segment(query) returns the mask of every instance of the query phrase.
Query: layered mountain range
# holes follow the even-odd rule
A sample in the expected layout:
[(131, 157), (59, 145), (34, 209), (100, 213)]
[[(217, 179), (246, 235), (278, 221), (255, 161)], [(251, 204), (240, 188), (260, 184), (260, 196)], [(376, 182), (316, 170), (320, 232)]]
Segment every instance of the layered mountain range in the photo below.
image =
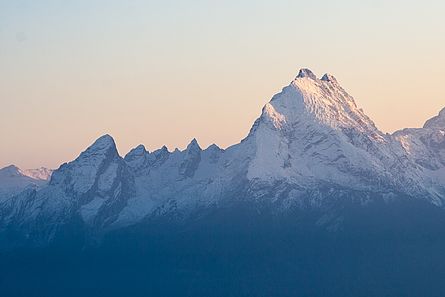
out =
[[(391, 135), (381, 132), (332, 75), (327, 74), (318, 79), (309, 69), (302, 69), (294, 80), (264, 106), (260, 116), (253, 125), (248, 135), (240, 143), (223, 150), (214, 144), (203, 150), (194, 138), (185, 150), (169, 151), (166, 146), (149, 153), (143, 145), (136, 146), (124, 157), (119, 155), (113, 138), (108, 134), (100, 137), (73, 161), (63, 164), (53, 172), (43, 170), (25, 174), (14, 166), (0, 170), (0, 190), (3, 196), (0, 202), (0, 232), (12, 234), (17, 241), (44, 244), (54, 239), (63, 227), (75, 221), (91, 234), (102, 234), (162, 217), (178, 221), (196, 217), (204, 211), (230, 208), (240, 202), (255, 205), (265, 205), (277, 215), (292, 210), (316, 210), (325, 213), (351, 202), (364, 207), (372, 201), (416, 200), (423, 201), (442, 209), (445, 201), (445, 108), (421, 128), (400, 130)], [(327, 220), (327, 228), (338, 224)]]

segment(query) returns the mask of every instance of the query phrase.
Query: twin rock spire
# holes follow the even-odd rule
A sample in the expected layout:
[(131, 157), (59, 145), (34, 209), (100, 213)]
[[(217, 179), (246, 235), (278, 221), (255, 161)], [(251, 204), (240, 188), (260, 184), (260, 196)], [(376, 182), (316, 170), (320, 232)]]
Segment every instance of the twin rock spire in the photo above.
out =
[[(315, 74), (309, 69), (305, 68), (301, 68), (296, 78), (309, 78), (315, 80), (317, 80), (317, 78)], [(321, 79), (323, 81), (337, 83), (337, 81), (335, 77), (332, 75), (327, 73), (323, 75)]]

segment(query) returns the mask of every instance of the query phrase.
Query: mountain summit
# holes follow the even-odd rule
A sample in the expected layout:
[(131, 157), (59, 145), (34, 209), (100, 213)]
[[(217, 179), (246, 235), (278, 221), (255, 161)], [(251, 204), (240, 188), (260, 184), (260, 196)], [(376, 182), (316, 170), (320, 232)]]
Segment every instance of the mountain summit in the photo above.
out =
[(52, 173), (52, 169), (43, 168), (22, 170), (14, 165), (10, 165), (1, 169), (0, 170), (0, 203), (5, 200), (19, 193), (27, 188), (38, 188), (44, 186), (48, 182), (50, 178)]
[(443, 108), (438, 115), (429, 120), (424, 124), (424, 128), (434, 128), (445, 129), (445, 108)]
[[(182, 220), (212, 209), (226, 208), (236, 203), (260, 203), (278, 211), (294, 209), (338, 209), (352, 202), (363, 205), (372, 201), (413, 198), (428, 202), (436, 207), (442, 207), (445, 199), (445, 110), (436, 117), (426, 122), (424, 128), (403, 130), (390, 135), (381, 132), (333, 76), (326, 73), (321, 79), (308, 69), (301, 69), (295, 79), (265, 105), (246, 138), (223, 151), (215, 145), (202, 149), (194, 138), (185, 150), (169, 152), (166, 147), (149, 153), (142, 144), (133, 149), (123, 158), (119, 155), (113, 137), (106, 135), (100, 137), (74, 160), (55, 170), (48, 185), (41, 188), (23, 191), (0, 204), (0, 220), (5, 232), (12, 229), (24, 236), (23, 241), (47, 242), (56, 238), (61, 227), (73, 221), (81, 222), (90, 234), (100, 234), (159, 218)], [(40, 222), (45, 222), (52, 227), (44, 228)]]
[(302, 69), (293, 81), (265, 105), (261, 117), (256, 123), (250, 135), (252, 147), (249, 151), (255, 152), (252, 156), (247, 176), (250, 180), (263, 181), (270, 181), (284, 180), (288, 183), (307, 184), (330, 183), (358, 190), (371, 189), (378, 191), (409, 186), (409, 190), (417, 193), (428, 191), (412, 180), (418, 179), (418, 172), (415, 165), (403, 159), (404, 153), (400, 144), (377, 129), (374, 123), (356, 104), (354, 98), (347, 93), (330, 74), (318, 79), (310, 70)]

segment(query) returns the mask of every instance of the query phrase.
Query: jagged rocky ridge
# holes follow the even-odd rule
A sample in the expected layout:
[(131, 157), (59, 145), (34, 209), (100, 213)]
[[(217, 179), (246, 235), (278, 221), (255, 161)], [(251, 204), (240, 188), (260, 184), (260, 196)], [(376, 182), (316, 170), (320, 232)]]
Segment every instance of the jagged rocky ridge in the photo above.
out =
[(269, 205), (277, 214), (292, 208), (326, 210), (341, 206), (343, 202), (355, 201), (364, 206), (375, 198), (385, 201), (396, 199), (421, 199), (443, 208), (445, 193), (445, 109), (436, 117), (427, 121), (423, 128), (402, 130), (391, 135), (382, 133), (357, 105), (352, 97), (343, 89), (332, 75), (326, 74), (319, 80), (309, 69), (302, 69), (294, 80), (266, 104), (247, 137), (239, 143), (224, 150), (215, 145), (202, 149), (194, 138), (184, 151), (170, 151), (165, 147), (150, 153), (140, 144), (123, 158), (118, 153), (113, 139), (108, 134), (100, 137), (74, 161), (61, 165), (52, 175), (47, 186), (26, 188), (20, 193), (0, 203), (0, 232), (13, 230), (28, 240), (43, 243), (50, 241), (62, 226), (78, 220), (93, 234), (101, 233), (146, 221), (151, 218), (167, 216), (180, 220), (206, 209), (226, 207), (235, 201), (244, 201)]

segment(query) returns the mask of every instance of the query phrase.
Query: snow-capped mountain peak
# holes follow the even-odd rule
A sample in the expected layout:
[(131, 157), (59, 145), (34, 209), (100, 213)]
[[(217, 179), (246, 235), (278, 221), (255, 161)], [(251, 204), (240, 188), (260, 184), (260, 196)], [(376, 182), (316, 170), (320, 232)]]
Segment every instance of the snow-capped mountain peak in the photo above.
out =
[(297, 77), (298, 78), (309, 78), (315, 80), (317, 79), (316, 75), (309, 69), (305, 68), (301, 68), (303, 69), (300, 69), (298, 74)]
[(45, 185), (48, 181), (51, 175), (52, 170), (43, 167), (36, 169), (21, 170), (21, 169), (14, 165), (10, 165), (1, 169), (0, 170), (0, 201), (5, 200), (19, 193), (25, 189), (30, 187), (37, 188)]
[(285, 121), (290, 127), (308, 122), (315, 121), (335, 129), (350, 129), (369, 134), (375, 138), (383, 141), (383, 134), (376, 127), (374, 123), (369, 117), (365, 115), (362, 109), (358, 108), (353, 97), (348, 94), (338, 83), (336, 79), (331, 75), (325, 74), (322, 79), (317, 79), (314, 73), (308, 69), (301, 69), (296, 79), (292, 81), (290, 85), (284, 88), (281, 93), (275, 95), (262, 111), (265, 117), (270, 119), (274, 125), (282, 127)]
[(110, 159), (114, 158), (119, 157), (117, 149), (114, 140), (110, 135), (107, 134), (100, 137), (91, 145), (83, 152), (81, 153), (77, 159), (71, 163), (85, 164), (90, 165), (99, 166), (101, 162), (105, 159), (109, 158)]
[(54, 170), (43, 167), (38, 167), (40, 168), (32, 169), (27, 169), (22, 171), (23, 174), (29, 177), (39, 180), (48, 181), (51, 177), (53, 171)]
[(424, 128), (434, 128), (445, 129), (445, 108), (443, 108), (439, 113), (438, 115), (430, 119), (424, 124)]
[(81, 156), (90, 154), (99, 153), (105, 152), (111, 150), (111, 151), (115, 151), (117, 153), (116, 145), (113, 138), (108, 134), (105, 134), (97, 139), (90, 147), (88, 147), (86, 151), (81, 154)]
[(129, 151), (125, 156), (125, 160), (130, 162), (133, 160), (146, 154), (149, 153), (146, 149), (144, 145), (141, 144), (134, 148)]
[(10, 165), (0, 169), (0, 176), (5, 177), (9, 176), (7, 177), (21, 176), (22, 174), (21, 170), (16, 166), (14, 165)]
[(213, 143), (214, 144), (209, 145), (206, 149), (206, 150), (213, 151), (222, 151), (222, 149), (217, 145)]
[(188, 145), (186, 149), (186, 151), (195, 150), (202, 150), (197, 140), (195, 139), (197, 138), (193, 138), (189, 144)]
[[(312, 71), (303, 68), (294, 80), (264, 106), (261, 117), (254, 125), (248, 138), (253, 139), (249, 143), (254, 146), (250, 150), (256, 152), (249, 165), (248, 176), (250, 180), (272, 181), (285, 180), (292, 183), (296, 178), (300, 181), (315, 179), (344, 186), (360, 188), (382, 187), (380, 180), (384, 180), (388, 187), (415, 178), (414, 165), (404, 162), (400, 146), (392, 144), (392, 140), (378, 129), (373, 122), (357, 105), (353, 97), (346, 92), (332, 75), (324, 75), (322, 79), (317, 79)], [(400, 169), (411, 173), (401, 176)]]
[(194, 138), (187, 147), (185, 151), (184, 150), (185, 154), (184, 159), (180, 165), (178, 172), (182, 179), (183, 178), (188, 178), (193, 177), (194, 174), (198, 167), (201, 160), (201, 154), (202, 150), (198, 143), (196, 139)]
[(0, 169), (0, 177), (18, 177), (22, 176), (31, 178), (36, 180), (47, 181), (49, 180), (53, 171), (53, 170), (43, 167), (38, 168), (34, 169), (27, 169), (23, 170), (14, 165), (10, 165)]
[(438, 115), (426, 121), (425, 125), (421, 128), (409, 128), (394, 132), (392, 137), (399, 142), (405, 151), (407, 157), (411, 159), (415, 163), (424, 168), (424, 173), (430, 176), (432, 179), (445, 186), (445, 108), (440, 111)]
[(326, 73), (326, 75), (325, 73), (321, 79), (323, 81), (334, 83), (338, 83), (338, 82), (334, 76), (330, 74)]
[(51, 179), (50, 184), (54, 185), (59, 184), (64, 184), (67, 189), (72, 190), (77, 193), (84, 193), (90, 189), (95, 183), (97, 176), (106, 169), (113, 163), (119, 162), (121, 158), (118, 154), (114, 140), (110, 135), (106, 134), (99, 138), (73, 161), (72, 162), (63, 164), (60, 168), (54, 171)]

